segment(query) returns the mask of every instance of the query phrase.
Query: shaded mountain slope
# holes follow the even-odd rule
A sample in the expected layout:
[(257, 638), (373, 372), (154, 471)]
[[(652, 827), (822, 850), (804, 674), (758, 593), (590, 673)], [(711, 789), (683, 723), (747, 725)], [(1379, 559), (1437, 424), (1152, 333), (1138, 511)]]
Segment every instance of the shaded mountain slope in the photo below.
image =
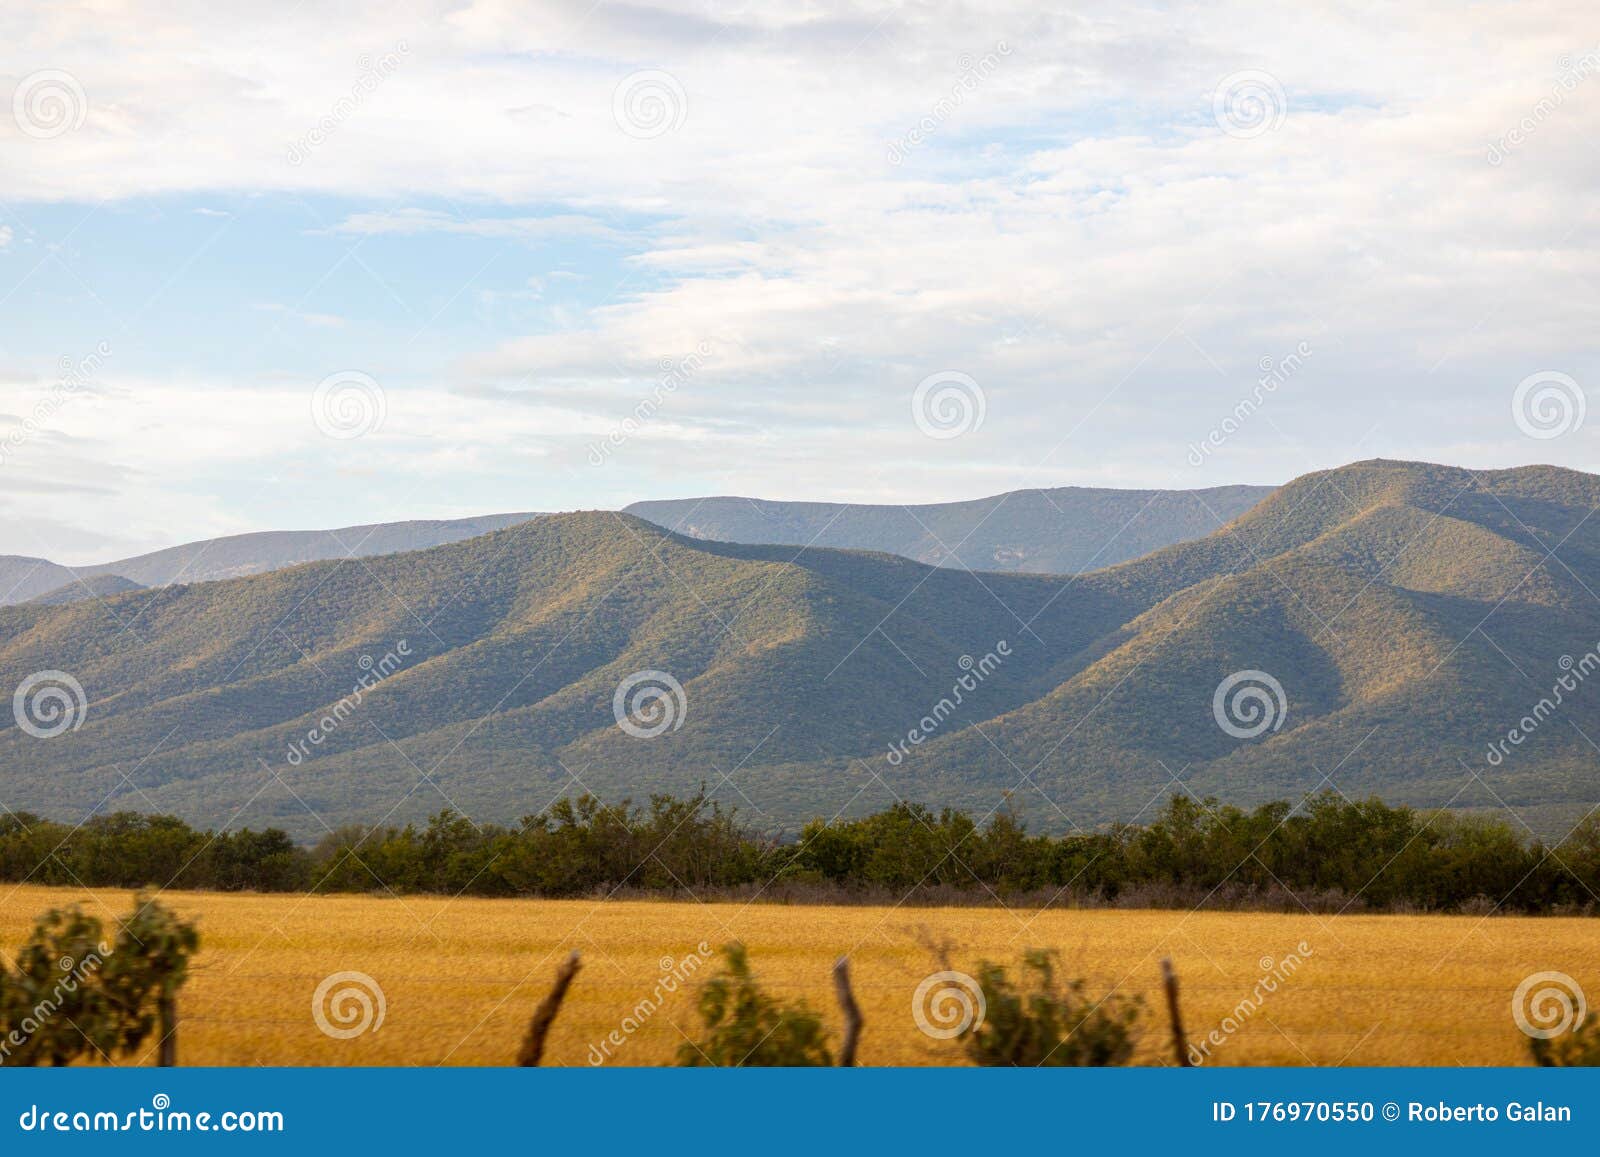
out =
[(35, 604), (56, 605), (90, 599), (100, 599), (134, 590), (142, 589), (142, 585), (115, 573), (104, 573), (82, 579), (75, 579), (28, 601)]

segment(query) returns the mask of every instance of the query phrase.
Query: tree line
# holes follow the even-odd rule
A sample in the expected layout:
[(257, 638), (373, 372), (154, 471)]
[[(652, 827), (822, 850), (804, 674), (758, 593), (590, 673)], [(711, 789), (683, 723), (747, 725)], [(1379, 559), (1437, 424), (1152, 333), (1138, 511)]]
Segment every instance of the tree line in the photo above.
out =
[(1592, 816), (1554, 847), (1531, 838), (1497, 816), (1422, 810), (1324, 793), (1294, 805), (1282, 801), (1247, 809), (1175, 795), (1151, 821), (1059, 836), (1033, 834), (1006, 808), (981, 821), (961, 811), (901, 803), (866, 817), (812, 822), (793, 840), (763, 834), (702, 793), (685, 800), (659, 794), (644, 805), (607, 805), (589, 795), (561, 802), (512, 826), (481, 825), (448, 810), (423, 825), (341, 828), (306, 848), (278, 829), (215, 832), (197, 829), (174, 817), (118, 812), (70, 826), (24, 813), (0, 816), (0, 881), (69, 885), (271, 891), (392, 892), (563, 897), (618, 891), (704, 895), (709, 890), (819, 900), (898, 899), (913, 889), (934, 902), (993, 902), (1037, 893), (1086, 904), (1446, 911), (1577, 912), (1600, 910), (1600, 816)]

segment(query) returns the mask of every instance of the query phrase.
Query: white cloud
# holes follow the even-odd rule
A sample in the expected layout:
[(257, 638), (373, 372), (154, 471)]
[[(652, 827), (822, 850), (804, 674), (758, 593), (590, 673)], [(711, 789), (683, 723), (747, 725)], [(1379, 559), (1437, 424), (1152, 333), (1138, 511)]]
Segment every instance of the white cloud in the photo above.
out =
[(282, 303), (272, 302), (259, 303), (254, 307), (259, 311), (277, 314), (290, 317), (306, 325), (321, 328), (342, 328), (348, 324), (348, 319), (338, 315), (311, 311), (305, 311)]
[[(554, 329), (510, 333), (442, 367), (435, 384), (394, 404), (381, 441), (358, 449), (290, 446), (317, 470), (391, 469), (403, 451), (446, 471), (465, 457), (511, 478), (537, 455), (542, 489), (491, 506), (577, 505), (704, 488), (791, 497), (936, 498), (1059, 482), (1165, 485), (1271, 480), (1377, 452), (1503, 465), (1538, 457), (1590, 466), (1597, 446), (1589, 432), (1532, 445), (1508, 422), (1510, 390), (1526, 373), (1553, 367), (1600, 388), (1595, 248), (1600, 72), (1587, 69), (1600, 37), (1585, 8), (1567, 3), (1406, 4), (1375, 19), (1337, 4), (1057, 12), (1036, 4), (747, 6), (516, 4), (417, 5), (408, 21), (359, 6), (254, 19), (247, 5), (197, 21), (189, 5), (11, 7), (0, 19), (0, 72), (71, 71), (90, 103), (83, 128), (48, 140), (0, 134), (0, 201), (238, 191), (333, 195), (362, 204), (335, 228), (352, 235), (454, 234), (628, 245), (627, 279)], [(187, 419), (270, 471), (245, 416), (288, 438), (295, 396), (264, 391), (243, 369), (241, 382), (140, 388), (137, 413), (170, 438)], [(986, 389), (989, 416), (980, 434), (934, 445), (909, 421), (909, 397), (920, 378), (946, 368), (970, 374)], [(1228, 413), (1268, 359), (1303, 341), (1317, 350), (1306, 371), (1200, 470), (1186, 465), (1186, 447)], [(586, 467), (586, 449), (648, 396), (660, 364), (704, 344), (707, 364), (601, 469)], [(618, 84), (648, 69), (669, 72), (682, 91), (681, 125), (648, 140), (617, 125)], [(1213, 96), (1226, 76), (1268, 72), (1286, 101), (1280, 125), (1255, 137), (1221, 131)], [(119, 485), (169, 487), (180, 462), (136, 444), (128, 413), (85, 435), (131, 472)], [(593, 282), (592, 270), (544, 270), (545, 295)], [(460, 425), (458, 415), (492, 399), (495, 432)], [(444, 473), (454, 494), (479, 495), (472, 482)]]
[[(610, 421), (604, 413), (560, 406), (495, 406), (440, 389), (386, 389), (387, 414), (380, 429), (344, 442), (326, 436), (313, 415), (314, 383), (279, 382), (242, 386), (213, 382), (139, 379), (105, 372), (106, 381), (53, 407), (43, 429), (24, 428), (22, 419), (56, 388), (49, 380), (0, 384), (0, 521), (6, 528), (0, 552), (41, 555), (72, 564), (99, 562), (180, 541), (273, 526), (309, 528), (351, 524), (364, 511), (377, 510), (379, 518), (442, 517), (511, 509), (525, 496), (511, 493), (556, 443), (602, 437)], [(469, 473), (478, 483), (441, 498), (437, 480)]]
[(441, 211), (418, 208), (352, 213), (332, 228), (334, 232), (352, 235), (412, 235), (424, 233), (450, 233), (486, 237), (538, 239), (579, 237), (616, 242), (624, 235), (595, 218), (571, 214), (558, 214), (539, 217), (460, 217)]

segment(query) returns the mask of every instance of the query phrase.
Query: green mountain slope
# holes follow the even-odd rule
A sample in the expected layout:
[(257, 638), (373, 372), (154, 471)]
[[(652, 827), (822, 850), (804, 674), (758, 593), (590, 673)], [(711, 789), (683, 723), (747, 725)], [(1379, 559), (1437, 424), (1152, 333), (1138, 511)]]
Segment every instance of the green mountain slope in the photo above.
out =
[[(554, 515), (426, 551), (292, 567), (245, 579), (135, 591), (92, 602), (0, 608), (0, 689), (44, 671), (67, 672), (83, 686), (82, 725), (45, 738), (0, 715), (0, 803), (73, 819), (94, 807), (174, 811), (201, 823), (278, 823), (307, 838), (345, 822), (402, 822), (454, 805), (477, 819), (509, 821), (584, 789), (609, 798), (706, 787), (774, 830), (910, 798), (985, 812), (1007, 800), (1039, 827), (1058, 831), (1146, 814), (1179, 784), (1246, 803), (1327, 787), (1428, 806), (1501, 806), (1555, 836), (1600, 796), (1600, 550), (1600, 478), (1547, 467), (1483, 473), (1412, 463), (1368, 462), (1296, 479), (1214, 534), (1081, 576), (975, 573), (861, 551), (734, 544), (683, 537), (622, 513)], [(668, 672), (683, 690), (659, 736), (637, 737), (652, 719), (612, 713), (618, 685), (647, 671)], [(1218, 685), (1249, 671), (1270, 675), (1268, 724), (1253, 732), (1247, 698), (1215, 714)], [(1548, 711), (1537, 706), (1564, 675), (1572, 685)]]
[[(1128, 615), (1119, 597), (1088, 591), (1062, 599), (1067, 580), (1029, 576), (972, 576), (891, 557), (819, 551), (792, 562), (793, 549), (694, 543), (622, 514), (580, 513), (545, 518), (452, 545), (353, 563), (316, 563), (251, 578), (135, 592), (99, 602), (0, 610), (0, 683), (12, 687), (37, 670), (69, 671), (88, 700), (81, 727), (43, 740), (14, 725), (0, 731), (3, 801), (14, 810), (73, 811), (102, 801), (223, 821), (237, 809), (310, 835), (324, 823), (414, 817), (453, 802), (475, 814), (510, 819), (583, 785), (608, 794), (693, 785), (742, 767), (773, 777), (763, 793), (786, 820), (811, 811), (810, 778), (880, 745), (891, 722), (922, 713), (931, 674), (953, 679), (964, 654), (982, 655), (1029, 620), (1030, 659), (1006, 664), (984, 684), (986, 711), (1021, 705), (1042, 693), (1053, 656), (1078, 650)], [(652, 740), (635, 739), (618, 728), (611, 701), (621, 679), (647, 668), (671, 672), (687, 695), (686, 726)], [(372, 670), (388, 674), (352, 706), (353, 687)], [(791, 781), (778, 772), (786, 765), (810, 770)]]
[(1188, 491), (1139, 491), (1073, 487), (1017, 491), (971, 501), (901, 506), (769, 501), (731, 497), (638, 502), (626, 511), (690, 537), (745, 543), (771, 543), (888, 551), (934, 565), (985, 571), (1073, 574), (1129, 560), (1170, 544), (1206, 536), (1271, 494), (1271, 487), (1232, 486)]
[[(985, 725), (982, 737), (959, 732), (927, 746), (897, 771), (903, 788), (922, 780), (976, 802), (975, 783), (1011, 786), (1027, 771), (1026, 788), (1062, 807), (1061, 823), (1137, 814), (1180, 780), (1196, 792), (1248, 801), (1290, 796), (1330, 784), (1356, 797), (1372, 793), (1421, 805), (1512, 806), (1531, 823), (1551, 831), (1600, 800), (1600, 678), (1585, 686), (1585, 669), (1600, 671), (1600, 518), (1600, 478), (1552, 468), (1477, 472), (1409, 463), (1369, 462), (1304, 477), (1286, 486), (1223, 532), (1093, 576), (1152, 608), (1120, 631), (1105, 654), (1041, 699)], [(1265, 671), (1281, 684), (1285, 706), (1280, 726), (1244, 740), (1225, 732), (1213, 715), (1213, 694), (1222, 680), (1239, 671)], [(1487, 752), (1550, 694), (1571, 663), (1576, 665), (1558, 708), (1493, 764)]]

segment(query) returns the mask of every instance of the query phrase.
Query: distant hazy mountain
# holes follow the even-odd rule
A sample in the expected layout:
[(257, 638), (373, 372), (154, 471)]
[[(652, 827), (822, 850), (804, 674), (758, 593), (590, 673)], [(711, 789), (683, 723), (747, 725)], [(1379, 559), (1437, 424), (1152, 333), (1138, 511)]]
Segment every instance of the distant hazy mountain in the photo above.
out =
[(928, 564), (984, 571), (1073, 574), (1119, 563), (1174, 543), (1205, 536), (1251, 508), (1273, 491), (1270, 487), (1240, 485), (1188, 491), (1126, 490), (1072, 487), (1017, 491), (971, 501), (917, 505), (871, 505), (774, 501), (729, 497), (637, 502), (626, 511), (689, 537), (744, 543), (768, 543), (876, 550), (899, 554)]
[(51, 594), (69, 585), (75, 585), (74, 571), (44, 559), (26, 556), (0, 555), (0, 606), (26, 602), (47, 594)]
[(536, 518), (537, 514), (522, 512), (449, 520), (419, 520), (352, 526), (332, 530), (257, 532), (200, 541), (99, 565), (71, 568), (41, 559), (0, 555), (0, 606), (26, 602), (48, 595), (51, 602), (68, 602), (105, 593), (84, 586), (82, 580), (113, 574), (137, 586), (150, 587), (241, 577), (308, 562), (351, 557), (365, 557), (421, 549), (454, 542)]
[[(0, 803), (74, 820), (92, 807), (171, 811), (202, 823), (280, 824), (309, 839), (342, 822), (405, 822), (456, 805), (476, 819), (513, 822), (562, 795), (591, 790), (610, 800), (708, 786), (753, 822), (777, 828), (908, 799), (987, 812), (1009, 805), (1040, 829), (1069, 830), (1139, 815), (1177, 789), (1249, 804), (1327, 788), (1429, 807), (1508, 807), (1540, 832), (1557, 836), (1600, 796), (1600, 599), (1600, 477), (1547, 467), (1485, 472), (1377, 460), (1298, 478), (1216, 534), (1085, 575), (970, 574), (886, 554), (695, 541), (615, 511), (554, 515), (464, 541), (345, 567), (328, 561), (242, 579), (129, 592), (97, 602), (0, 608), (0, 695), (42, 672), (70, 673), (87, 701), (79, 726), (42, 739), (0, 712)], [(676, 680), (670, 714), (630, 720), (643, 739), (619, 726), (613, 710), (632, 679), (666, 686)]]
[[(770, 502), (739, 497), (637, 502), (627, 512), (690, 537), (733, 542), (823, 546), (884, 551), (931, 564), (980, 570), (1070, 574), (1110, 565), (1210, 533), (1272, 493), (1269, 487), (1233, 486), (1190, 491), (1150, 491), (1074, 488), (1021, 491), (965, 502), (911, 506)], [(346, 527), (334, 530), (258, 532), (200, 541), (96, 565), (72, 568), (39, 558), (0, 555), (0, 606), (42, 600), (60, 604), (127, 588), (85, 586), (85, 580), (112, 575), (144, 588), (243, 577), (302, 563), (347, 557), (368, 557), (449, 544), (540, 516), (523, 512), (441, 521), (420, 520)]]

